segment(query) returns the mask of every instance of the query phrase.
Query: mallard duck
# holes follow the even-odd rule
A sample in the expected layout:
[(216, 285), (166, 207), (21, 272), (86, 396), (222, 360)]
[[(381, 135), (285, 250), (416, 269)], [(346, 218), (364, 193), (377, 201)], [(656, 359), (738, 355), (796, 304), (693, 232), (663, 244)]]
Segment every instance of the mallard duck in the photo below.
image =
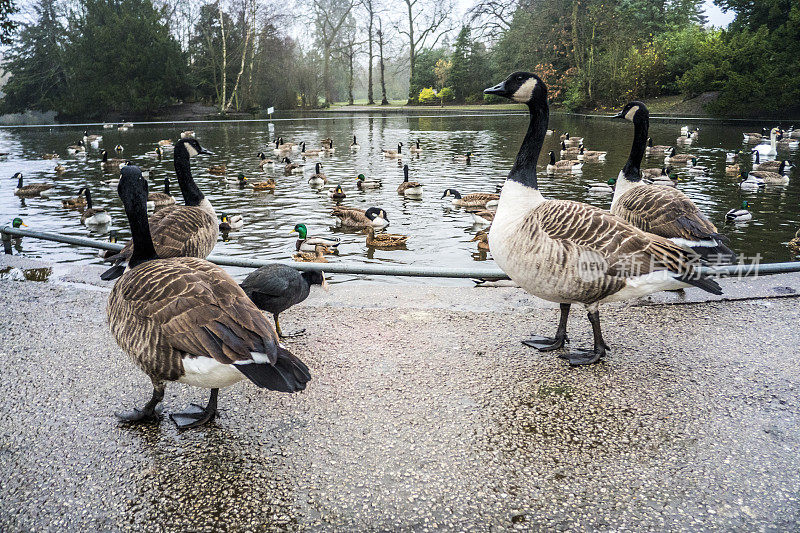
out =
[(409, 168), (407, 164), (403, 166), (404, 176), (404, 181), (397, 187), (397, 193), (406, 197), (417, 198), (421, 198), (423, 191), (423, 185), (416, 181), (410, 182), (409, 179)]
[(582, 169), (583, 163), (575, 160), (562, 160), (556, 161), (554, 152), (550, 150), (549, 155), (550, 161), (546, 168), (547, 173), (552, 174), (558, 172), (562, 172), (581, 173)]
[(356, 228), (364, 228), (371, 227), (382, 228), (389, 225), (388, 217), (383, 209), (375, 207), (371, 207), (364, 211), (356, 208), (352, 208), (341, 206), (334, 208), (331, 214), (338, 219), (340, 224), (345, 227)]
[(91, 195), (89, 187), (85, 187), (84, 192), (86, 200), (86, 207), (81, 214), (81, 224), (96, 226), (106, 225), (111, 223), (111, 218), (108, 212), (103, 208), (93, 206)]
[(687, 166), (690, 173), (701, 174), (708, 174), (709, 172), (708, 167), (697, 165), (697, 158), (692, 158)]
[(225, 175), (227, 171), (226, 165), (224, 164), (220, 164), (222, 165), (214, 165), (207, 168), (207, 170), (210, 174), (217, 175)]
[[(580, 202), (545, 199), (538, 189), (536, 164), (545, 136), (549, 114), (546, 85), (532, 73), (515, 72), (501, 83), (484, 92), (527, 104), (530, 114), (530, 124), (519, 153), (504, 185), (497, 213), (489, 234), (489, 242), (494, 261), (514, 281), (532, 295), (561, 304), (561, 318), (554, 338), (537, 337), (524, 342), (544, 352), (563, 348), (567, 334), (567, 320), (572, 303), (582, 304), (586, 307), (594, 338), (593, 349), (573, 351), (565, 355), (571, 365), (586, 365), (595, 363), (605, 356), (608, 347), (602, 335), (598, 308), (602, 303), (628, 300), (660, 290), (682, 288), (692, 284), (715, 294), (722, 292), (717, 282), (700, 274), (695, 264), (699, 256), (667, 239), (647, 233), (596, 207)], [(621, 263), (635, 258), (635, 266), (626, 268)], [(647, 137), (640, 138), (642, 156)]]
[(238, 184), (242, 188), (246, 187), (249, 184), (247, 183), (249, 179), (243, 173), (239, 173), (235, 176), (231, 175), (226, 175), (225, 180), (229, 183), (234, 184)]
[(339, 238), (333, 237), (309, 237), (306, 225), (301, 223), (295, 225), (291, 233), (298, 233), (298, 238), (296, 242), (296, 250), (302, 252), (310, 252), (315, 250), (316, 245), (323, 245), (331, 251), (335, 252), (341, 242)]
[(160, 145), (156, 145), (155, 149), (147, 152), (146, 151), (145, 156), (152, 158), (157, 158), (155, 159), (161, 160), (163, 156), (163, 151), (161, 146)]
[(81, 140), (76, 143), (76, 144), (68, 146), (66, 150), (68, 154), (72, 154), (72, 155), (85, 153), (86, 149), (83, 141)]
[(357, 141), (356, 136), (357, 135), (353, 135), (353, 139), (350, 145), (350, 150), (353, 151), (357, 150), (361, 147), (360, 146)]
[(732, 209), (727, 212), (725, 217), (726, 221), (733, 222), (741, 222), (748, 221), (752, 219), (752, 213), (748, 210), (749, 206), (748, 201), (742, 201), (741, 207), (738, 209)]
[(785, 175), (778, 172), (762, 171), (751, 171), (748, 175), (748, 177), (753, 177), (753, 178), (762, 180), (765, 184), (774, 185), (787, 185), (791, 179)]
[(316, 163), (315, 168), (315, 172), (308, 179), (308, 184), (313, 187), (318, 187), (322, 186), (326, 184), (328, 180), (325, 174), (320, 171), (322, 167), (320, 163)]
[(158, 145), (162, 147), (170, 147), (173, 145), (173, 141), (170, 139), (163, 139), (158, 141)]
[(303, 174), (303, 165), (301, 164), (292, 162), (287, 156), (282, 159), (282, 163), (284, 163), (284, 173), (287, 177), (292, 174)]
[[(185, 205), (176, 204), (159, 209), (149, 219), (150, 233), (159, 257), (196, 257), (205, 258), (217, 243), (219, 222), (214, 208), (197, 186), (192, 176), (190, 168), (190, 157), (207, 152), (196, 139), (179, 139), (176, 144), (173, 155), (175, 172)], [(133, 242), (129, 241), (119, 253), (108, 259), (113, 262), (113, 266), (101, 275), (101, 279), (108, 280), (115, 279), (124, 273), (126, 264), (133, 253)], [(136, 166), (136, 173), (140, 175), (142, 171)], [(131, 166), (124, 166), (123, 173)]]
[(66, 171), (66, 167), (65, 166), (61, 164), (57, 164), (54, 169), (54, 170), (57, 174), (61, 174), (65, 172)]
[(397, 146), (397, 150), (385, 149), (382, 151), (385, 158), (402, 158), (402, 149), (403, 143), (399, 142)]
[(367, 228), (366, 246), (376, 248), (389, 248), (404, 247), (408, 238), (406, 235), (381, 233), (376, 234), (374, 228), (371, 226)]
[(195, 131), (193, 130), (185, 130), (187, 131), (182, 131), (180, 134), (180, 138), (184, 139), (189, 138), (194, 138), (195, 136)]
[(117, 144), (115, 147), (115, 151), (118, 153), (120, 153), (124, 152), (124, 148), (121, 144)]
[(473, 211), (469, 212), (472, 216), (474, 224), (479, 225), (487, 226), (492, 224), (496, 212), (492, 210), (486, 209), (481, 210)]
[(279, 320), (280, 313), (303, 301), (309, 296), (311, 285), (319, 285), (327, 291), (327, 284), (323, 271), (309, 271), (301, 272), (289, 266), (281, 264), (269, 264), (259, 268), (248, 275), (240, 286), (255, 305), (261, 310), (272, 314), (275, 324), (275, 328), (279, 338), (284, 338), (297, 336), (303, 333), (305, 329), (285, 334), (281, 331)]
[(42, 159), (46, 160), (50, 160), (59, 158), (59, 155), (57, 154), (51, 153), (47, 153), (42, 155)]
[(735, 163), (737, 164), (730, 165), (726, 165), (725, 172), (729, 175), (738, 175), (740, 172), (741, 168), (739, 163)]
[(364, 174), (359, 174), (356, 179), (357, 183), (357, 187), (362, 190), (373, 189), (381, 188), (382, 184), (380, 180), (370, 179), (368, 180)]
[(672, 146), (662, 145), (653, 145), (652, 138), (648, 138), (646, 150), (646, 154), (651, 155), (662, 155), (669, 151), (673, 148)]
[(68, 199), (62, 199), (62, 207), (70, 209), (83, 209), (86, 205), (85, 190), (82, 186), (79, 190), (76, 197), (66, 198)]
[(262, 313), (230, 276), (221, 268), (200, 258), (191, 257), (159, 258), (150, 235), (146, 209), (147, 185), (135, 166), (124, 167), (119, 193), (129, 220), (135, 244), (130, 260), (131, 267), (115, 284), (108, 299), (107, 316), (111, 331), (117, 343), (153, 381), (152, 397), (143, 408), (115, 415), (126, 423), (148, 421), (157, 418), (156, 406), (163, 400), (166, 381), (174, 381), (212, 389), (207, 407), (169, 415), (178, 427), (184, 429), (204, 424), (216, 417), (218, 389), (247, 378), (260, 387), (286, 392), (302, 391), (310, 379), (308, 368), (279, 343), (277, 335)]
[(460, 155), (462, 154), (457, 154), (452, 157), (452, 160), (458, 162), (462, 162), (471, 163), (472, 157), (472, 152), (467, 152), (466, 154)]
[(272, 178), (268, 178), (267, 180), (260, 182), (255, 182), (250, 185), (256, 191), (274, 191), (276, 187), (276, 181)]
[(219, 225), (219, 232), (228, 232), (232, 230), (240, 229), (244, 224), (242, 215), (232, 215), (230, 216), (224, 213), (221, 216), (221, 222)]
[(306, 150), (306, 143), (302, 141), (301, 145), (300, 156), (305, 157), (318, 157), (322, 155), (324, 151), (323, 149), (316, 149)]
[(148, 201), (147, 205), (149, 209), (157, 210), (175, 204), (175, 198), (170, 193), (170, 185), (169, 178), (165, 175), (164, 182), (164, 192), (150, 192), (148, 195)]
[(578, 152), (577, 159), (586, 162), (604, 162), (607, 155), (607, 151), (588, 151), (584, 149), (583, 145), (581, 145)]
[(700, 257), (717, 262), (734, 262), (737, 256), (725, 243), (729, 239), (718, 232), (715, 225), (703, 214), (689, 197), (667, 183), (650, 185), (643, 183), (639, 169), (644, 154), (649, 125), (649, 111), (643, 102), (634, 101), (627, 104), (615, 117), (633, 121), (634, 134), (629, 157), (619, 174), (610, 212), (639, 229), (669, 240), (676, 245), (689, 248)]
[(28, 225), (24, 223), (23, 219), (19, 217), (15, 217), (12, 221), (12, 228), (28, 227)]
[(259, 167), (263, 169), (264, 166), (269, 165), (275, 165), (275, 160), (267, 157), (265, 153), (264, 152), (260, 152), (258, 153), (259, 161)]
[(325, 253), (330, 251), (323, 245), (319, 244), (315, 246), (315, 252), (299, 252), (295, 253), (292, 257), (294, 261), (299, 262), (327, 263), (328, 261), (324, 256)]
[[(409, 148), (409, 152), (412, 153), (421, 153), (423, 150), (420, 145), (420, 142), (418, 138)], [(471, 154), (469, 153), (466, 155), (468, 156)]]
[(469, 242), (477, 242), (477, 246), (478, 250), (485, 251), (490, 251), (488, 240), (488, 229), (486, 230), (482, 230), (477, 233)]
[(611, 178), (605, 182), (596, 182), (588, 184), (585, 186), (590, 192), (601, 193), (614, 193), (614, 186), (616, 183), (616, 178)]
[(109, 158), (106, 150), (104, 149), (101, 153), (102, 157), (101, 161), (101, 165), (105, 171), (116, 171), (126, 162), (125, 159), (117, 158)]
[(346, 198), (346, 194), (342, 189), (341, 185), (336, 185), (336, 186), (328, 190), (328, 196), (336, 200), (341, 200)]
[(800, 229), (795, 234), (794, 238), (790, 240), (787, 244), (788, 247), (791, 252), (796, 255), (800, 254)]
[(665, 164), (676, 163), (690, 164), (692, 158), (696, 158), (695, 155), (686, 153), (682, 154), (676, 154), (676, 150), (675, 147), (671, 147), (664, 159)]
[(54, 185), (42, 183), (32, 183), (25, 186), (23, 182), (23, 176), (21, 172), (18, 172), (13, 175), (12, 179), (18, 179), (17, 185), (14, 190), (14, 194), (19, 197), (23, 197), (48, 196), (45, 193), (54, 187)]
[(453, 205), (465, 207), (485, 207), (488, 203), (492, 202), (496, 203), (499, 199), (499, 195), (491, 193), (470, 193), (462, 196), (457, 189), (450, 188), (445, 190), (441, 198), (452, 198), (451, 202)]

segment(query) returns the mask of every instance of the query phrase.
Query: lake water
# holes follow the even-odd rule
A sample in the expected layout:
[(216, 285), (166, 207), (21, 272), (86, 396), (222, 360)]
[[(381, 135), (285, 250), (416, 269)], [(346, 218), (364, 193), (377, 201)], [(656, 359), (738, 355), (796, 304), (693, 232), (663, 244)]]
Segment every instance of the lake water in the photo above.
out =
[[(296, 223), (306, 223), (311, 235), (336, 233), (344, 241), (331, 262), (376, 263), (458, 267), (491, 266), (491, 258), (477, 252), (476, 243), (470, 241), (478, 230), (469, 214), (440, 199), (445, 188), (457, 188), (461, 193), (494, 192), (510, 168), (528, 124), (527, 114), (486, 116), (375, 116), (303, 118), (274, 122), (274, 131), (264, 122), (223, 122), (198, 124), (138, 125), (125, 132), (92, 127), (89, 132), (104, 135), (101, 146), (112, 152), (118, 143), (124, 146), (123, 156), (151, 171), (151, 190), (161, 190), (163, 175), (174, 176), (171, 150), (163, 161), (143, 156), (161, 139), (176, 139), (182, 129), (193, 129), (202, 145), (216, 153), (192, 159), (194, 178), (219, 213), (242, 214), (246, 225), (218, 243), (213, 253), (263, 259), (288, 260), (293, 252), (296, 235), (289, 234)], [(0, 128), (0, 158), (0, 223), (7, 224), (16, 216), (22, 217), (30, 229), (106, 239), (109, 227), (97, 232), (80, 224), (78, 212), (62, 208), (60, 199), (75, 196), (80, 186), (90, 185), (95, 203), (108, 209), (122, 239), (128, 237), (127, 221), (115, 189), (101, 183), (114, 175), (102, 172), (99, 150), (90, 148), (85, 156), (67, 156), (66, 147), (81, 139), (84, 127)], [(789, 185), (747, 194), (739, 190), (737, 177), (725, 176), (725, 153), (747, 148), (742, 142), (742, 131), (759, 131), (760, 127), (702, 125), (699, 138), (690, 148), (678, 148), (698, 155), (698, 164), (711, 168), (710, 175), (697, 177), (678, 166), (679, 188), (689, 195), (706, 215), (731, 238), (733, 249), (749, 257), (759, 253), (763, 263), (792, 260), (785, 244), (800, 226), (800, 176), (795, 168)], [(585, 163), (582, 174), (546, 176), (547, 150), (557, 150), (558, 135), (548, 137), (540, 161), (540, 188), (547, 197), (583, 201), (608, 209), (612, 195), (587, 192), (585, 184), (616, 177), (628, 156), (633, 131), (630, 122), (555, 115), (549, 126), (585, 139), (586, 150), (608, 150), (606, 163)], [(337, 228), (330, 213), (335, 204), (323, 190), (310, 189), (306, 179), (319, 160), (332, 185), (340, 183), (348, 196), (341, 205), (385, 208), (391, 223), (387, 231), (410, 235), (406, 250), (378, 250), (366, 248), (364, 234)], [(290, 142), (306, 141), (308, 148), (318, 148), (322, 138), (333, 138), (336, 154), (306, 162), (306, 175), (283, 176), (282, 168), (259, 170), (257, 152), (268, 149), (277, 135)], [(58, 262), (99, 263), (94, 250), (25, 238), (14, 252)], [(397, 160), (383, 158), (381, 150), (404, 142), (406, 148), (419, 139), (423, 153), (402, 159), (411, 167), (412, 178), (425, 184), (422, 200), (405, 199), (395, 192), (404, 175)], [(226, 164), (229, 177), (241, 172), (255, 181), (273, 176), (278, 184), (274, 194), (243, 189), (207, 172), (210, 165)], [(20, 199), (13, 195), (15, 172), (22, 172), (29, 183), (46, 182), (56, 185), (50, 198)], [(681, 125), (653, 122), (650, 131), (655, 143), (674, 145)], [(745, 199), (750, 202), (753, 220), (745, 224), (725, 225), (724, 214)], [(360, 173), (382, 180), (383, 188), (364, 192), (357, 189), (355, 176)], [(454, 154), (475, 153), (470, 164), (452, 161)], [(379, 277), (382, 283), (421, 282), (409, 278)], [(353, 153), (348, 149), (353, 133), (357, 136), (362, 149)], [(661, 167), (662, 157), (645, 159), (644, 167)], [(797, 159), (797, 154), (779, 148), (780, 159)], [(436, 279), (435, 284), (465, 284), (469, 281)], [(60, 160), (42, 160), (42, 154), (59, 153)], [(60, 176), (53, 170), (58, 161), (67, 168)], [(335, 275), (336, 282), (358, 279), (354, 276)], [(173, 179), (173, 196), (181, 197)], [(246, 271), (230, 269), (238, 276)], [(741, 163), (749, 166), (749, 155)]]

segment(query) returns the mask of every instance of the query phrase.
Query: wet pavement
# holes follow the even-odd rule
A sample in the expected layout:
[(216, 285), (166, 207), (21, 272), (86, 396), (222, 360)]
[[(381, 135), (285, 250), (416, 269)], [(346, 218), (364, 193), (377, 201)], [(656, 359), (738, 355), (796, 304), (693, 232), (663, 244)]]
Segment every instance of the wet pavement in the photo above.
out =
[[(120, 427), (111, 413), (143, 403), (150, 396), (149, 382), (114, 343), (105, 323), (106, 288), (75, 284), (82, 274), (65, 274), (56, 267), (49, 282), (0, 280), (0, 531), (509, 530), (797, 530), (800, 526), (800, 338), (797, 276), (774, 276), (753, 282), (724, 281), (727, 296), (749, 295), (755, 299), (704, 302), (699, 293), (658, 295), (653, 302), (604, 306), (600, 314), (612, 352), (604, 363), (587, 368), (570, 369), (563, 360), (522, 346), (518, 340), (530, 332), (553, 333), (558, 312), (513, 288), (491, 289), (340, 284), (327, 293), (314, 291), (308, 301), (281, 316), (285, 330), (308, 327), (308, 335), (287, 341), (288, 348), (308, 364), (314, 378), (305, 392), (292, 396), (260, 390), (245, 381), (220, 392), (221, 417), (205, 428), (179, 432), (165, 415), (157, 425)], [(164, 414), (207, 399), (205, 390), (171, 383), (164, 401)], [(574, 346), (591, 342), (590, 328), (582, 310), (573, 310), (569, 332)], [(695, 303), (672, 305), (659, 302), (677, 299)]]

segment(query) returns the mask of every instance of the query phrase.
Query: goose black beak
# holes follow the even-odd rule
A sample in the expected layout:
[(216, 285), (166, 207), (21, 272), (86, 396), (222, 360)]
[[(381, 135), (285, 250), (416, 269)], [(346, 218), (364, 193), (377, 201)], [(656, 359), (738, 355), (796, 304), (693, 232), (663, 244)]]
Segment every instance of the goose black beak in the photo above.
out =
[(494, 86), (484, 90), (484, 94), (487, 94), (501, 96), (506, 96), (507, 92), (505, 84), (505, 81), (504, 81)]
[(215, 155), (215, 153), (203, 147), (199, 153), (204, 154)]
[(624, 116), (625, 116), (623, 111), (621, 111), (615, 115), (614, 115), (609, 118), (624, 118)]

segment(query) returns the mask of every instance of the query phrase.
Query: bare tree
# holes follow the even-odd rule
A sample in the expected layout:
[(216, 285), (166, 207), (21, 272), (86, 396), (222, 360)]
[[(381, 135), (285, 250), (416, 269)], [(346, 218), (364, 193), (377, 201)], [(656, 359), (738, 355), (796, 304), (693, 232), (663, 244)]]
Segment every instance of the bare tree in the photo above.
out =
[(384, 36), (382, 28), (382, 19), (378, 16), (378, 25), (379, 27), (377, 33), (379, 45), (380, 78), (382, 97), (381, 105), (388, 105), (389, 103), (387, 97), (385, 81), (385, 73), (384, 50)]
[(510, 27), (515, 12), (520, 3), (519, 0), (480, 0), (466, 12), (466, 17), (474, 32), (473, 37), (480, 38), (491, 41), (497, 41)]
[(341, 31), (353, 8), (353, 0), (314, 0), (313, 9), (313, 16), (318, 41), (321, 45), (323, 58), (323, 78), (325, 98), (325, 104), (330, 106), (332, 98), (330, 67), (331, 54), (340, 48), (339, 40)]
[(452, 29), (450, 16), (454, 9), (452, 0), (403, 0), (407, 10), (407, 27), (397, 26), (398, 32), (408, 38), (409, 46), (409, 66), (410, 70), (409, 79), (413, 84), (416, 56), (419, 50), (426, 48), (433, 48), (442, 36)]
[(374, 57), (373, 48), (374, 21), (376, 12), (376, 0), (361, 0), (361, 4), (367, 12), (368, 19), (367, 24), (368, 59), (367, 72), (368, 70), (368, 83), (367, 90), (368, 104), (372, 105), (374, 104), (373, 91), (373, 61)]

